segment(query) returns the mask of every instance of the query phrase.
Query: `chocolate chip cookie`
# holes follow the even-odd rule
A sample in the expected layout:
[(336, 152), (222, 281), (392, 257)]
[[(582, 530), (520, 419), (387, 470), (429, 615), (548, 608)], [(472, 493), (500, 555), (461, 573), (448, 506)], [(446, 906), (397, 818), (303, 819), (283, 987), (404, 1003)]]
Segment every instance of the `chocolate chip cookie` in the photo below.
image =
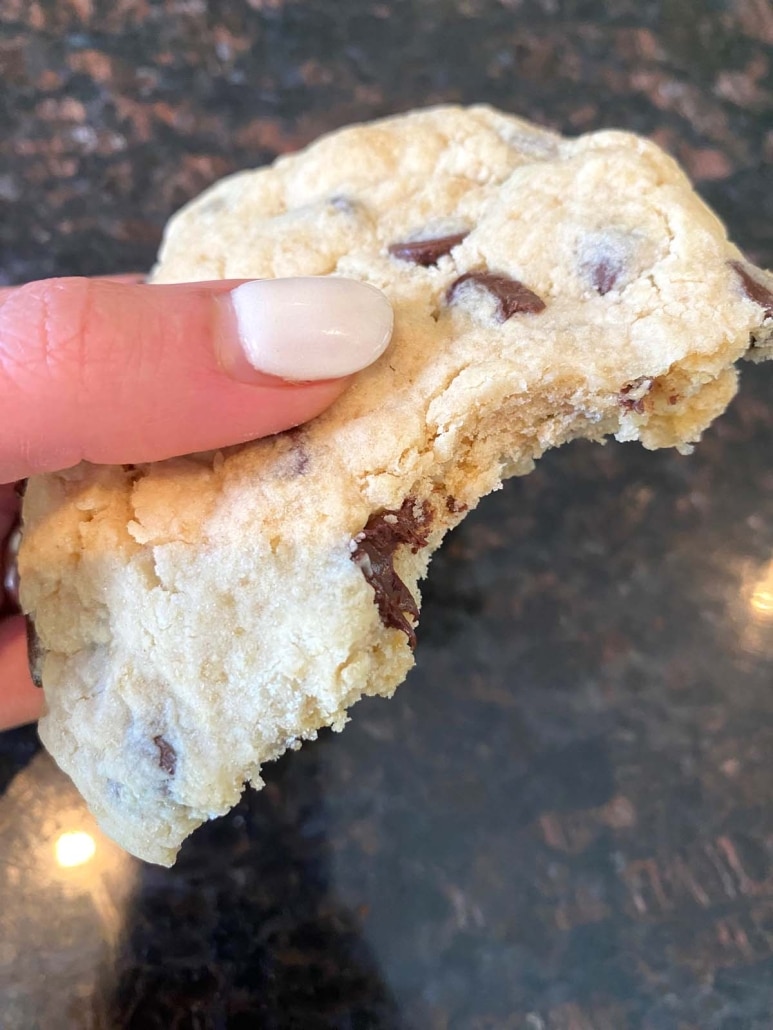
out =
[(343, 130), (265, 169), (231, 176), (188, 206), (170, 223), (154, 276), (156, 282), (305, 275), (338, 275), (361, 279), (385, 291), (395, 308), (395, 334), (390, 348), (329, 411), (304, 428), (246, 445), (140, 467), (80, 467), (30, 481), (24, 504), (24, 540), (20, 557), (22, 602), (35, 624), (48, 710), (39, 727), (45, 745), (78, 786), (107, 833), (143, 859), (169, 865), (184, 838), (200, 823), (230, 809), (247, 783), (261, 786), (261, 766), (326, 727), (343, 728), (349, 707), (362, 695), (390, 695), (413, 665), (422, 576), (446, 532), (507, 476), (526, 473), (545, 450), (581, 436), (689, 449), (737, 390), (734, 363), (746, 353), (764, 358), (773, 345), (772, 278), (745, 261), (674, 162), (650, 142), (624, 132), (604, 131), (569, 140), (489, 108), (437, 108)]

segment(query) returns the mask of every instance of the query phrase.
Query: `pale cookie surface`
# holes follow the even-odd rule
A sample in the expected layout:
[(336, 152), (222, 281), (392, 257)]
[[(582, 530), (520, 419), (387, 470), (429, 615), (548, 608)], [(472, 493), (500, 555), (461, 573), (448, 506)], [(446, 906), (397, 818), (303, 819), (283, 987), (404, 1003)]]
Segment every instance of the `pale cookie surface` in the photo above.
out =
[(688, 446), (727, 404), (737, 387), (733, 364), (753, 343), (759, 356), (770, 346), (773, 305), (769, 277), (746, 263), (674, 163), (652, 144), (626, 133), (602, 132), (569, 141), (487, 108), (443, 108), (344, 130), (264, 170), (239, 174), (215, 186), (172, 220), (155, 274), (156, 282), (317, 274), (356, 277), (384, 290), (395, 307), (394, 343), (329, 412), (302, 429), (236, 449), (134, 468), (85, 466), (30, 482), (24, 505), (25, 538), (20, 559), (23, 603), (36, 624), (48, 710), (39, 730), (48, 749), (81, 790), (105, 830), (130, 851), (152, 862), (171, 863), (182, 840), (200, 823), (231, 808), (247, 781), (259, 785), (261, 765), (326, 726), (342, 727), (348, 707), (363, 694), (390, 695), (410, 669), (419, 580), (446, 531), (507, 475), (525, 472), (546, 449), (577, 437), (640, 440), (646, 447)]

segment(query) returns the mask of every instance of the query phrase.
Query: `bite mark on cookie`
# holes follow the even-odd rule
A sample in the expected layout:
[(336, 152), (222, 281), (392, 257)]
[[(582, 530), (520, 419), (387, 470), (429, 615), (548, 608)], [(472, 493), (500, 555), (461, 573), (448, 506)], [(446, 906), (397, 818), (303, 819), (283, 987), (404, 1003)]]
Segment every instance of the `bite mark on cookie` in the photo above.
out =
[(153, 742), (156, 746), (159, 752), (158, 759), (158, 764), (160, 768), (171, 776), (175, 775), (177, 760), (177, 754), (173, 746), (161, 735), (158, 735), (153, 738)]
[(398, 510), (385, 510), (371, 515), (363, 530), (352, 541), (352, 559), (359, 567), (368, 583), (373, 587), (380, 618), (384, 627), (397, 629), (405, 633), (412, 649), (416, 646), (415, 629), (406, 616), (418, 619), (419, 611), (415, 599), (394, 569), (394, 557), (399, 545), (408, 545), (414, 554), (427, 543), (431, 512), (427, 502), (419, 503), (409, 496)]
[(446, 298), (449, 303), (453, 303), (460, 289), (468, 283), (480, 286), (497, 298), (500, 321), (506, 321), (517, 313), (538, 314), (546, 308), (545, 302), (535, 293), (519, 281), (505, 275), (489, 272), (467, 272), (456, 279), (447, 290)]
[(427, 267), (435, 265), (440, 258), (450, 253), (452, 249), (463, 241), (470, 234), (466, 231), (460, 233), (452, 234), (441, 237), (395, 243), (389, 246), (388, 253), (399, 260)]

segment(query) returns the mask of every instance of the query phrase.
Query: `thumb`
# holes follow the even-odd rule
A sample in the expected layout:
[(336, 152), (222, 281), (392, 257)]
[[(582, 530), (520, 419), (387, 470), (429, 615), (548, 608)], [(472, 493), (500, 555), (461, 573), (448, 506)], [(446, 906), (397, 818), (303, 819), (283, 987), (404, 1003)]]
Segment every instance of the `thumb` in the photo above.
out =
[(8, 290), (0, 294), (0, 410), (4, 429), (0, 435), (0, 483), (76, 464), (83, 459), (98, 463), (143, 462), (238, 443), (289, 428), (316, 416), (344, 390), (348, 376), (373, 362), (387, 347), (392, 331), (392, 310), (385, 296), (367, 284), (334, 277), (243, 281), (225, 281), (176, 285), (133, 285), (107, 280), (71, 278), (47, 280)]

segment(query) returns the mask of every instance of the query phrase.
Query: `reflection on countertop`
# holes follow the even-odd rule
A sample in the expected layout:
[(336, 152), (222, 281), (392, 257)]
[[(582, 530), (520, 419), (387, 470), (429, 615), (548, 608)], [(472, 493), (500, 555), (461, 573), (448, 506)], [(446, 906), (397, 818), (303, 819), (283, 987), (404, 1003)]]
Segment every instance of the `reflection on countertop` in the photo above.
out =
[(137, 882), (137, 863), (102, 834), (74, 788), (45, 753), (39, 752), (26, 767), (20, 770), (0, 798), (0, 889), (4, 898), (0, 918), (0, 981), (2, 985), (2, 1027), (78, 1026), (78, 1015), (94, 996), (101, 969), (112, 964)]

